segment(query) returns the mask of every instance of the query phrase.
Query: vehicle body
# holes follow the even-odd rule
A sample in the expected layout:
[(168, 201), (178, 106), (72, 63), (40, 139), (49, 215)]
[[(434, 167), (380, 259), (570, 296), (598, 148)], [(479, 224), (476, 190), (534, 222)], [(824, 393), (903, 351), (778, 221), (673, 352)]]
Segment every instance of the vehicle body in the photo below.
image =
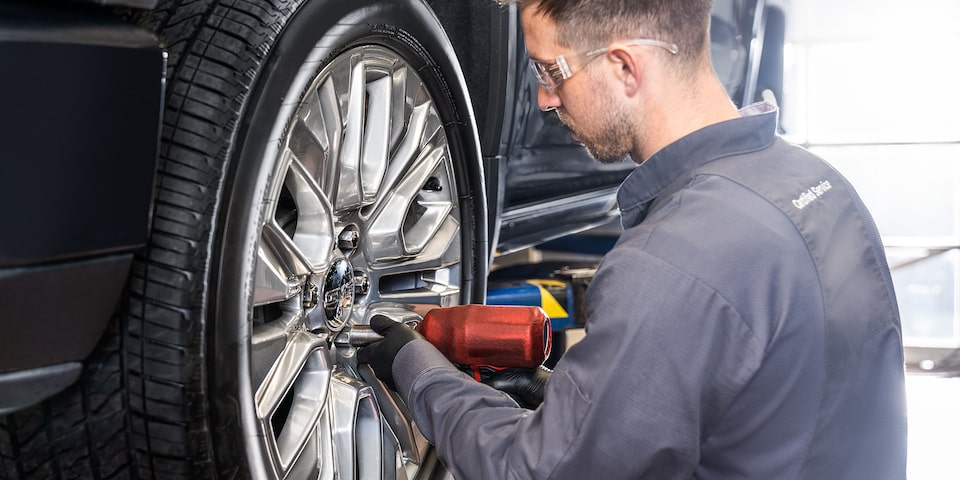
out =
[[(398, 0), (256, 0), (249, 2), (121, 0), (114, 2), (19, 2), (0, 4), (0, 61), (7, 67), (0, 81), (3, 172), (0, 184), (0, 400), (0, 477), (26, 478), (62, 475), (95, 478), (121, 476), (204, 478), (222, 475), (262, 478), (426, 478), (444, 473), (398, 399), (356, 361), (348, 330), (377, 312), (414, 320), (436, 306), (484, 302), (491, 258), (612, 221), (616, 214), (614, 191), (634, 164), (599, 166), (575, 143), (553, 113), (536, 108), (536, 84), (526, 62), (516, 9), (497, 6), (490, 1)], [(766, 21), (778, 12), (752, 0), (717, 1), (712, 30), (716, 67), (736, 103), (755, 100), (764, 88), (779, 94), (778, 57), (761, 52), (781, 50), (782, 34), (764, 36)]]

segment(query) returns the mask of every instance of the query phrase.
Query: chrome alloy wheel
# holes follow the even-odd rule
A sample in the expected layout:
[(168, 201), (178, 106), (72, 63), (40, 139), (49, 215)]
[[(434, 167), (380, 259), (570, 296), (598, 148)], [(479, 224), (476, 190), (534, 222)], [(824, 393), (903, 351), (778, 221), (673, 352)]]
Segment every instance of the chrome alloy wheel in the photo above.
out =
[(414, 320), (432, 307), (460, 303), (461, 229), (454, 166), (438, 109), (418, 74), (401, 56), (385, 46), (365, 45), (342, 52), (317, 73), (317, 62), (309, 60), (300, 68), (299, 82), (289, 89), (300, 99), (283, 111), (275, 126), (279, 148), (266, 162), (275, 165), (267, 181), (253, 290), (253, 317), (250, 345), (250, 373), (261, 454), (276, 478), (410, 478), (415, 473), (425, 451), (425, 442), (367, 366), (356, 364), (355, 356), (362, 328), (376, 312)]

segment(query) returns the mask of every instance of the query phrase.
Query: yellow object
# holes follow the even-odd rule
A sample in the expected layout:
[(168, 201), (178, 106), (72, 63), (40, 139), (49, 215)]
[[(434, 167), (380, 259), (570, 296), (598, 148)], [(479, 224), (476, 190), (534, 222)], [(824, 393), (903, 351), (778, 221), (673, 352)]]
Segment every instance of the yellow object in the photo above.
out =
[(554, 318), (569, 317), (569, 313), (564, 308), (549, 291), (545, 287), (551, 286), (554, 287), (566, 288), (566, 284), (560, 281), (552, 280), (527, 280), (529, 284), (537, 286), (541, 297), (541, 306), (549, 318)]

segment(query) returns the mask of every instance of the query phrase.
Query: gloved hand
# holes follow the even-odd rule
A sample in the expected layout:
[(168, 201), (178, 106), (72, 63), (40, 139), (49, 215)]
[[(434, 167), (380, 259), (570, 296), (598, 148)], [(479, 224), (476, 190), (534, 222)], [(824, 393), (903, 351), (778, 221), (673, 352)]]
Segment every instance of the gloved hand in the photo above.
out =
[(392, 370), (394, 360), (401, 348), (411, 341), (424, 338), (421, 334), (403, 323), (397, 322), (383, 315), (374, 315), (371, 319), (370, 324), (373, 330), (382, 335), (383, 339), (370, 344), (359, 351), (358, 358), (359, 363), (369, 363), (373, 369), (377, 377), (391, 389), (396, 391)]
[(543, 366), (534, 369), (522, 368), (510, 368), (493, 372), (482, 381), (484, 383), (511, 395), (522, 406), (529, 408), (535, 408), (541, 404), (544, 397), (546, 384), (553, 371)]

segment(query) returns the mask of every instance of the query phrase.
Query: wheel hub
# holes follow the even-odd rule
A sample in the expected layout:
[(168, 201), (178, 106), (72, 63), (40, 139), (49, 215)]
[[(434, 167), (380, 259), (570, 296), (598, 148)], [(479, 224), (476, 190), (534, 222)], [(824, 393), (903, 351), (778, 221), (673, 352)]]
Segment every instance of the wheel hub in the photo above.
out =
[(323, 286), (323, 307), (325, 323), (331, 331), (339, 331), (345, 326), (346, 320), (349, 316), (354, 303), (355, 289), (355, 277), (352, 266), (349, 261), (340, 257), (333, 262), (326, 275)]

